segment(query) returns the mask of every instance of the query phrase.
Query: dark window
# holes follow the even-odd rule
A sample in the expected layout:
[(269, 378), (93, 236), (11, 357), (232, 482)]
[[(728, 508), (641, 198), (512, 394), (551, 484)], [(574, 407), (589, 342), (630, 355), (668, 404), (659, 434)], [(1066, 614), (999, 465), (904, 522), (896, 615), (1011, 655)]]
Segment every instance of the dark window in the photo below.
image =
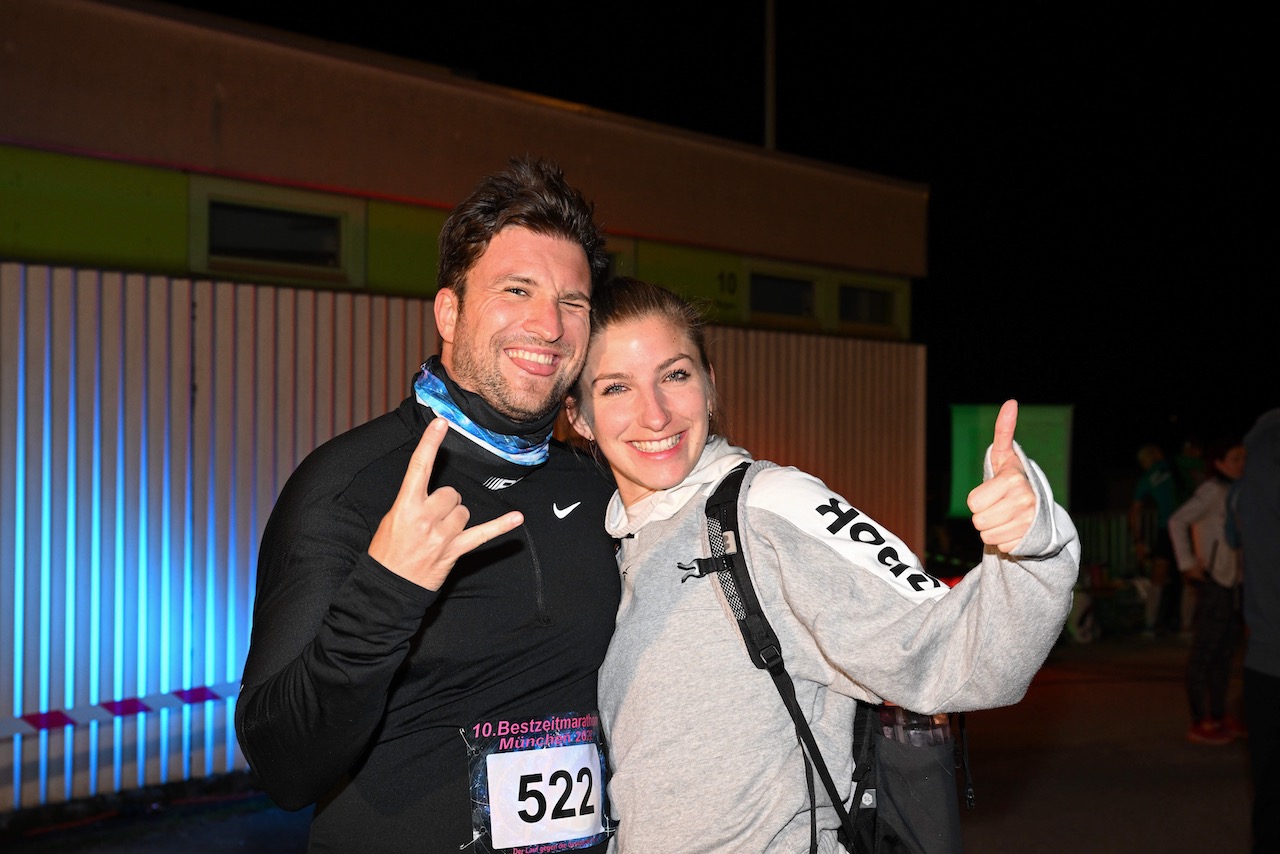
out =
[(627, 265), (627, 259), (617, 252), (607, 252), (608, 265), (602, 281), (608, 281), (620, 275), (624, 275), (623, 271)]
[(209, 222), (209, 253), (211, 257), (236, 258), (337, 269), (341, 264), (342, 221), (340, 216), (295, 212), (211, 200)]
[(841, 285), (839, 292), (839, 317), (841, 322), (850, 323), (885, 325), (891, 324), (893, 320), (893, 294), (887, 291), (847, 285)]
[(750, 305), (752, 313), (765, 313), (801, 317), (812, 317), (814, 313), (814, 283), (808, 280), (752, 273), (750, 279)]

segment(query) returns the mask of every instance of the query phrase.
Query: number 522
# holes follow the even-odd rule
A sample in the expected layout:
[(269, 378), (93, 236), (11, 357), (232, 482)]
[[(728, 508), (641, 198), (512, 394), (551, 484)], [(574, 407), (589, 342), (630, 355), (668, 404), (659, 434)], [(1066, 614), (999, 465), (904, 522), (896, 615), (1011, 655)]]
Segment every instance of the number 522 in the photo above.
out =
[[(532, 800), (532, 808), (526, 807), (519, 810), (517, 814), (524, 822), (535, 823), (545, 818), (548, 803), (542, 789), (547, 788), (551, 794), (560, 792), (550, 816), (553, 820), (593, 814), (596, 809), (591, 800), (594, 783), (593, 771), (588, 767), (583, 767), (578, 770), (575, 780), (568, 770), (561, 769), (552, 773), (544, 788), (542, 773), (522, 774), (519, 779), (518, 800), (526, 804)], [(579, 787), (580, 798), (574, 798), (575, 785)], [(576, 810), (574, 804), (577, 800)]]

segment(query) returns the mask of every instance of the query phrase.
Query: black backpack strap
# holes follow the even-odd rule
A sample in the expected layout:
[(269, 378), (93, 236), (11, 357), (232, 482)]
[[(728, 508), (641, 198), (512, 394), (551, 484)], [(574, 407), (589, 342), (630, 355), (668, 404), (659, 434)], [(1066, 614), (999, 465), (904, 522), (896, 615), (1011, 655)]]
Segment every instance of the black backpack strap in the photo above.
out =
[(783, 666), (779, 640), (763, 613), (741, 550), (737, 511), (738, 495), (749, 463), (744, 462), (727, 475), (707, 501), (706, 510), (709, 543), (715, 565), (714, 571), (738, 624), (751, 659), (758, 668), (769, 669)]
[(880, 722), (877, 707), (864, 701), (855, 700), (852, 752), (855, 765), (852, 776), (853, 788), (849, 813), (850, 821), (844, 824), (843, 833), (846, 846), (850, 851), (869, 852), (875, 850), (875, 834), (874, 821), (878, 795), (874, 762), (874, 745)]
[(953, 718), (957, 728), (955, 768), (963, 771), (964, 785), (964, 799), (968, 808), (973, 809), (975, 805), (975, 791), (969, 761), (967, 726), (965, 713), (957, 713)]
[[(752, 661), (759, 668), (768, 670), (794, 723), (797, 735), (806, 753), (806, 774), (809, 782), (810, 802), (814, 804), (814, 793), (809, 761), (813, 763), (840, 818), (845, 835), (851, 840), (856, 838), (857, 830), (850, 814), (846, 809), (797, 700), (793, 681), (785, 668), (780, 643), (762, 610), (743, 554), (737, 513), (738, 495), (749, 463), (743, 462), (723, 479), (706, 503), (709, 544), (716, 565), (712, 568), (737, 621)], [(855, 815), (859, 808), (862, 792), (857, 792), (852, 805)], [(858, 767), (864, 770), (870, 766), (857, 757)], [(816, 847), (816, 815), (811, 841)]]

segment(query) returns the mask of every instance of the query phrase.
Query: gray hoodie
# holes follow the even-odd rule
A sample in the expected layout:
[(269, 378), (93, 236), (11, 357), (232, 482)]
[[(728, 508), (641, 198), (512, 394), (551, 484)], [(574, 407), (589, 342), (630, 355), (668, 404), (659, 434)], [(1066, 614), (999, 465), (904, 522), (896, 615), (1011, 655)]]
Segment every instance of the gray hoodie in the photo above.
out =
[[(1062, 631), (1078, 572), (1079, 548), (1074, 525), (1053, 498), (1044, 474), (1017, 449), (1038, 497), (1035, 522), (1010, 559), (988, 548), (981, 562), (952, 590), (928, 576), (907, 546), (810, 474), (759, 462), (747, 473), (739, 506), (745, 553), (765, 613), (778, 635), (799, 699), (836, 781), (848, 796), (853, 698), (893, 702), (920, 712), (962, 711), (1017, 703)], [(619, 560), (623, 589), (615, 633), (600, 674), (600, 703), (613, 772), (610, 794), (620, 825), (611, 852), (807, 852), (810, 818), (803, 763), (793, 725), (769, 675), (751, 665), (734, 619), (713, 577), (690, 577), (676, 565), (709, 555), (705, 530), (704, 501), (721, 477), (750, 454), (714, 436), (686, 482), (624, 508), (615, 494), (608, 515), (608, 531), (623, 540)], [(818, 783), (820, 852), (838, 852), (838, 817)]]

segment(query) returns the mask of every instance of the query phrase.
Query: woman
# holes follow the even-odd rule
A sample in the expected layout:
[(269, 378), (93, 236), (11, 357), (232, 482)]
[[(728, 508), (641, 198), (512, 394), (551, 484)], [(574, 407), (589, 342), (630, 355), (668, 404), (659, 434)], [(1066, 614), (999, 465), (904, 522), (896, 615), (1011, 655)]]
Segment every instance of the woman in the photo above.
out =
[(1187, 686), (1191, 722), (1186, 738), (1193, 743), (1225, 745), (1244, 733), (1241, 723), (1225, 713), (1232, 661), (1238, 644), (1240, 623), (1238, 588), (1243, 578), (1239, 554), (1226, 540), (1227, 496), (1231, 485), (1242, 476), (1246, 454), (1242, 441), (1217, 441), (1208, 451), (1210, 476), (1169, 516), (1168, 529), (1179, 569), (1195, 599), (1192, 627), (1192, 645), (1188, 661)]
[[(702, 321), (688, 304), (667, 290), (633, 279), (617, 279), (593, 293), (589, 359), (566, 409), (576, 430), (596, 445), (615, 475), (618, 490), (608, 509), (607, 528), (620, 541), (619, 564), (624, 588), (615, 633), (600, 676), (600, 702), (613, 771), (610, 795), (621, 824), (613, 849), (628, 852), (795, 852), (809, 850), (810, 816), (803, 761), (791, 721), (768, 674), (754, 668), (713, 578), (689, 578), (676, 565), (708, 554), (702, 505), (721, 477), (751, 455), (715, 433), (715, 378), (704, 347)], [(1043, 475), (1012, 442), (1016, 403), (1003, 408), (987, 465), (989, 479), (970, 494), (975, 524), (993, 548), (956, 588), (905, 582), (924, 573), (908, 548), (809, 473), (758, 462), (747, 472), (739, 507), (745, 554), (767, 617), (778, 634), (799, 696), (834, 778), (848, 787), (853, 698), (890, 701), (925, 713), (1007, 705), (1019, 700), (1063, 627), (1079, 566), (1074, 526), (1053, 500)], [(820, 852), (836, 852), (839, 819), (819, 786)]]

